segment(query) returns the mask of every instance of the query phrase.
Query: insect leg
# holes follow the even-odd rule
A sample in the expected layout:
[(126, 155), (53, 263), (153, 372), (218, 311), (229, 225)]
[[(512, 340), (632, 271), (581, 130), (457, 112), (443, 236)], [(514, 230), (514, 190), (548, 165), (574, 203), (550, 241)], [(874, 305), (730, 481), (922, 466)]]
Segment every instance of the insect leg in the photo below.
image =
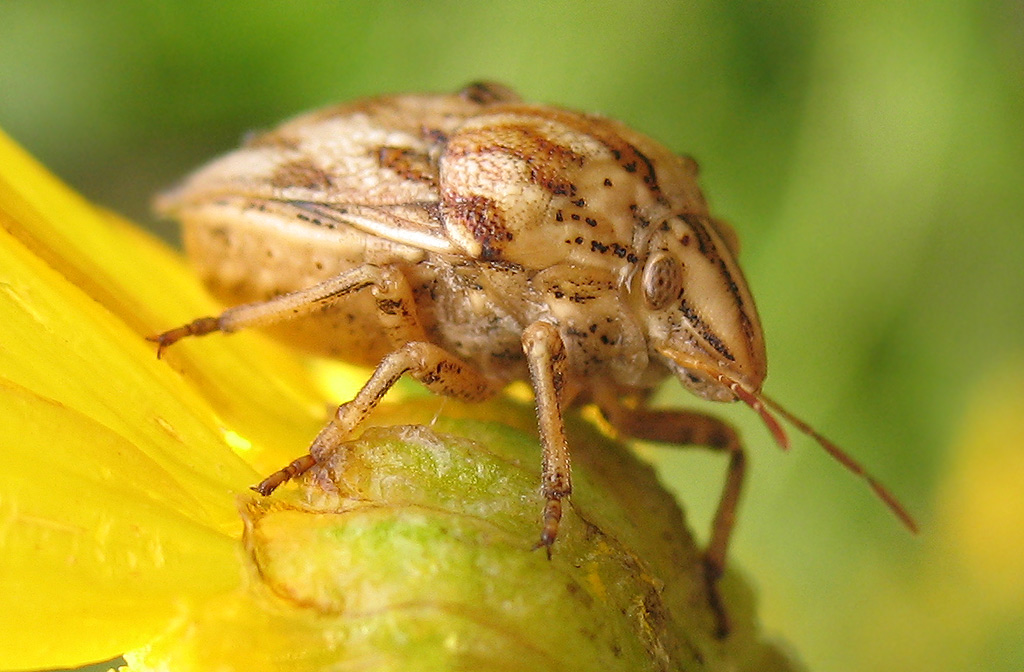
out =
[(542, 518), (543, 526), (540, 539), (536, 547), (545, 547), (550, 557), (550, 548), (556, 539), (562, 512), (561, 500), (571, 494), (571, 465), (562, 412), (562, 401), (566, 369), (566, 356), (564, 344), (556, 327), (546, 322), (535, 322), (524, 330), (522, 340), (524, 351), (527, 357), (531, 381), (535, 393), (539, 430), (542, 446), (542, 493), (546, 500)]
[(215, 332), (231, 332), (246, 328), (263, 326), (313, 312), (354, 292), (370, 287), (390, 285), (390, 274), (398, 272), (371, 265), (363, 265), (307, 288), (281, 295), (265, 301), (246, 304), (229, 308), (216, 317), (203, 317), (183, 326), (170, 330), (149, 339), (158, 343), (158, 357), (169, 346), (181, 339), (190, 336), (199, 336)]
[(398, 348), (407, 343), (429, 340), (419, 320), (412, 288), (404, 274), (395, 267), (379, 267), (371, 289), (375, 298), (379, 321), (392, 347)]
[(730, 458), (721, 497), (712, 525), (710, 539), (704, 554), (704, 565), (710, 600), (718, 618), (718, 636), (723, 637), (729, 633), (729, 621), (717, 589), (717, 582), (723, 573), (729, 544), (734, 525), (746, 467), (745, 453), (735, 430), (722, 420), (704, 414), (679, 410), (652, 410), (641, 407), (635, 409), (627, 407), (615, 396), (595, 390), (598, 404), (607, 420), (619, 431), (634, 438), (684, 446), (695, 445), (729, 453)]
[(412, 342), (404, 345), (384, 358), (368, 381), (352, 400), (338, 407), (334, 417), (321, 431), (310, 446), (309, 454), (294, 461), (283, 469), (270, 475), (254, 488), (259, 494), (268, 495), (281, 484), (299, 475), (316, 464), (325, 461), (343, 442), (347, 440), (376, 407), (387, 392), (405, 373), (409, 373), (433, 392), (471, 402), (482, 401), (493, 394), (497, 388), (489, 380), (474, 368), (436, 345), (425, 342)]

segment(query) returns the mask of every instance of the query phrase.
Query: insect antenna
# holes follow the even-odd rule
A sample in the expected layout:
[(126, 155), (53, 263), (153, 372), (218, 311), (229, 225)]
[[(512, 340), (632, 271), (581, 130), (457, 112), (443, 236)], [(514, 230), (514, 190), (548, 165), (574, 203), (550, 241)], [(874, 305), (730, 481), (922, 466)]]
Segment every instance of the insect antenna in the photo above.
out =
[[(759, 399), (804, 434), (812, 438), (832, 457), (851, 472), (866, 481), (874, 492), (909, 530), (916, 534), (919, 529), (917, 523), (905, 508), (887, 488), (873, 476), (859, 463), (832, 441), (821, 434), (807, 423), (792, 413), (778, 402), (764, 394), (752, 395), (755, 400)], [(739, 395), (740, 399), (748, 403), (746, 399)]]
[(790, 446), (789, 438), (779, 422), (766, 409), (761, 397), (745, 388), (738, 383), (720, 377), (721, 382), (725, 383), (738, 398), (757, 412), (779, 446), (784, 450), (788, 450)]
[(918, 533), (917, 523), (905, 508), (887, 488), (837, 445), (780, 404), (761, 392), (753, 389), (719, 371), (714, 371), (705, 363), (687, 353), (666, 347), (661, 353), (681, 367), (702, 372), (728, 388), (740, 400), (756, 411), (780, 447), (785, 450), (789, 448), (789, 440), (782, 426), (769, 409), (773, 410), (804, 434), (811, 437), (830, 455), (852, 473), (866, 481), (877, 496), (911, 532)]

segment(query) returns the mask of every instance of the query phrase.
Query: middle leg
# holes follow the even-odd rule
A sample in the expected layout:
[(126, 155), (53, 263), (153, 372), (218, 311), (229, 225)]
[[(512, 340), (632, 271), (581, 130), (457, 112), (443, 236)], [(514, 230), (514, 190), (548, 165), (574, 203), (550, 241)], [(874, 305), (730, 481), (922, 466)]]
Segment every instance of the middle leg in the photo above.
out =
[(538, 423), (543, 455), (542, 470), (542, 493), (546, 500), (542, 518), (543, 522), (541, 537), (535, 548), (545, 547), (550, 558), (551, 547), (556, 538), (562, 514), (562, 499), (568, 497), (572, 492), (570, 454), (565, 432), (562, 406), (566, 379), (566, 354), (564, 344), (556, 326), (545, 322), (536, 322), (525, 329), (522, 338), (523, 348), (527, 358), (531, 382), (535, 393)]
[(352, 400), (339, 406), (334, 416), (313, 441), (308, 453), (266, 478), (253, 489), (266, 496), (285, 482), (298, 476), (326, 458), (340, 445), (351, 438), (355, 431), (377, 406), (386, 393), (405, 373), (409, 373), (433, 392), (471, 402), (481, 401), (493, 395), (497, 389), (483, 374), (437, 345), (425, 342), (412, 342), (404, 345), (383, 359), (367, 382)]

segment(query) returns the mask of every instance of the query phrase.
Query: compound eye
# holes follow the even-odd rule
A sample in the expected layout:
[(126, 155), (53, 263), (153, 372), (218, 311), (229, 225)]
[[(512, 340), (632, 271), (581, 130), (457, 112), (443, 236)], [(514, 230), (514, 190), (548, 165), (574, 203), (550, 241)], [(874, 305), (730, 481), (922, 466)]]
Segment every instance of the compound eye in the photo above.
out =
[(663, 308), (679, 296), (683, 283), (683, 269), (678, 259), (664, 252), (657, 252), (648, 262), (645, 267), (642, 280), (645, 299), (649, 307), (655, 311)]

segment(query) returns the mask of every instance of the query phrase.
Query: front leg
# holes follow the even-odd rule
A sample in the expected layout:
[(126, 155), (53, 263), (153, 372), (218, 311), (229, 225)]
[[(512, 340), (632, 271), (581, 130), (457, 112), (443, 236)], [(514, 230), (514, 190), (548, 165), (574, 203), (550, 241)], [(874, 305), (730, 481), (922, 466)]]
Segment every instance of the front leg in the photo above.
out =
[(425, 340), (425, 335), (416, 316), (412, 290), (401, 271), (391, 266), (377, 266), (365, 264), (307, 288), (291, 292), (263, 301), (236, 306), (228, 309), (219, 315), (199, 318), (187, 324), (149, 338), (158, 344), (158, 357), (170, 346), (183, 338), (219, 332), (229, 333), (249, 328), (266, 326), (312, 313), (359, 291), (368, 290), (373, 293), (378, 309), (378, 318), (386, 337), (396, 348), (407, 342)]
[(542, 493), (546, 500), (543, 515), (543, 525), (541, 537), (535, 548), (544, 547), (550, 556), (550, 549), (556, 538), (562, 514), (562, 499), (568, 497), (572, 492), (570, 455), (564, 427), (562, 404), (566, 370), (566, 354), (564, 344), (556, 327), (546, 322), (536, 322), (523, 331), (522, 341), (536, 400), (539, 433), (542, 445)]
[(355, 432), (389, 390), (405, 373), (409, 373), (433, 392), (471, 402), (481, 401), (494, 394), (496, 386), (479, 371), (438, 346), (428, 342), (418, 317), (411, 287), (400, 270), (390, 266), (363, 265), (310, 287), (263, 301), (230, 308), (217, 317), (205, 317), (152, 338), (158, 345), (158, 354), (181, 338), (217, 332), (233, 332), (244, 328), (264, 326), (310, 313), (358, 291), (369, 290), (374, 294), (378, 320), (385, 338), (396, 348), (381, 361), (368, 381), (352, 400), (338, 407), (334, 417), (320, 432), (310, 446), (309, 452), (263, 480), (253, 489), (267, 496), (283, 483), (300, 475), (325, 459)]
[(605, 391), (596, 390), (594, 396), (604, 416), (619, 431), (634, 438), (683, 446), (695, 445), (729, 453), (729, 462), (721, 496), (711, 529), (710, 539), (704, 553), (704, 566), (710, 601), (717, 616), (719, 637), (727, 636), (730, 628), (728, 617), (718, 592), (717, 583), (724, 571), (729, 543), (735, 523), (737, 510), (746, 468), (746, 455), (735, 430), (725, 422), (712, 416), (680, 410), (653, 410), (642, 407), (628, 409), (619, 398)]

